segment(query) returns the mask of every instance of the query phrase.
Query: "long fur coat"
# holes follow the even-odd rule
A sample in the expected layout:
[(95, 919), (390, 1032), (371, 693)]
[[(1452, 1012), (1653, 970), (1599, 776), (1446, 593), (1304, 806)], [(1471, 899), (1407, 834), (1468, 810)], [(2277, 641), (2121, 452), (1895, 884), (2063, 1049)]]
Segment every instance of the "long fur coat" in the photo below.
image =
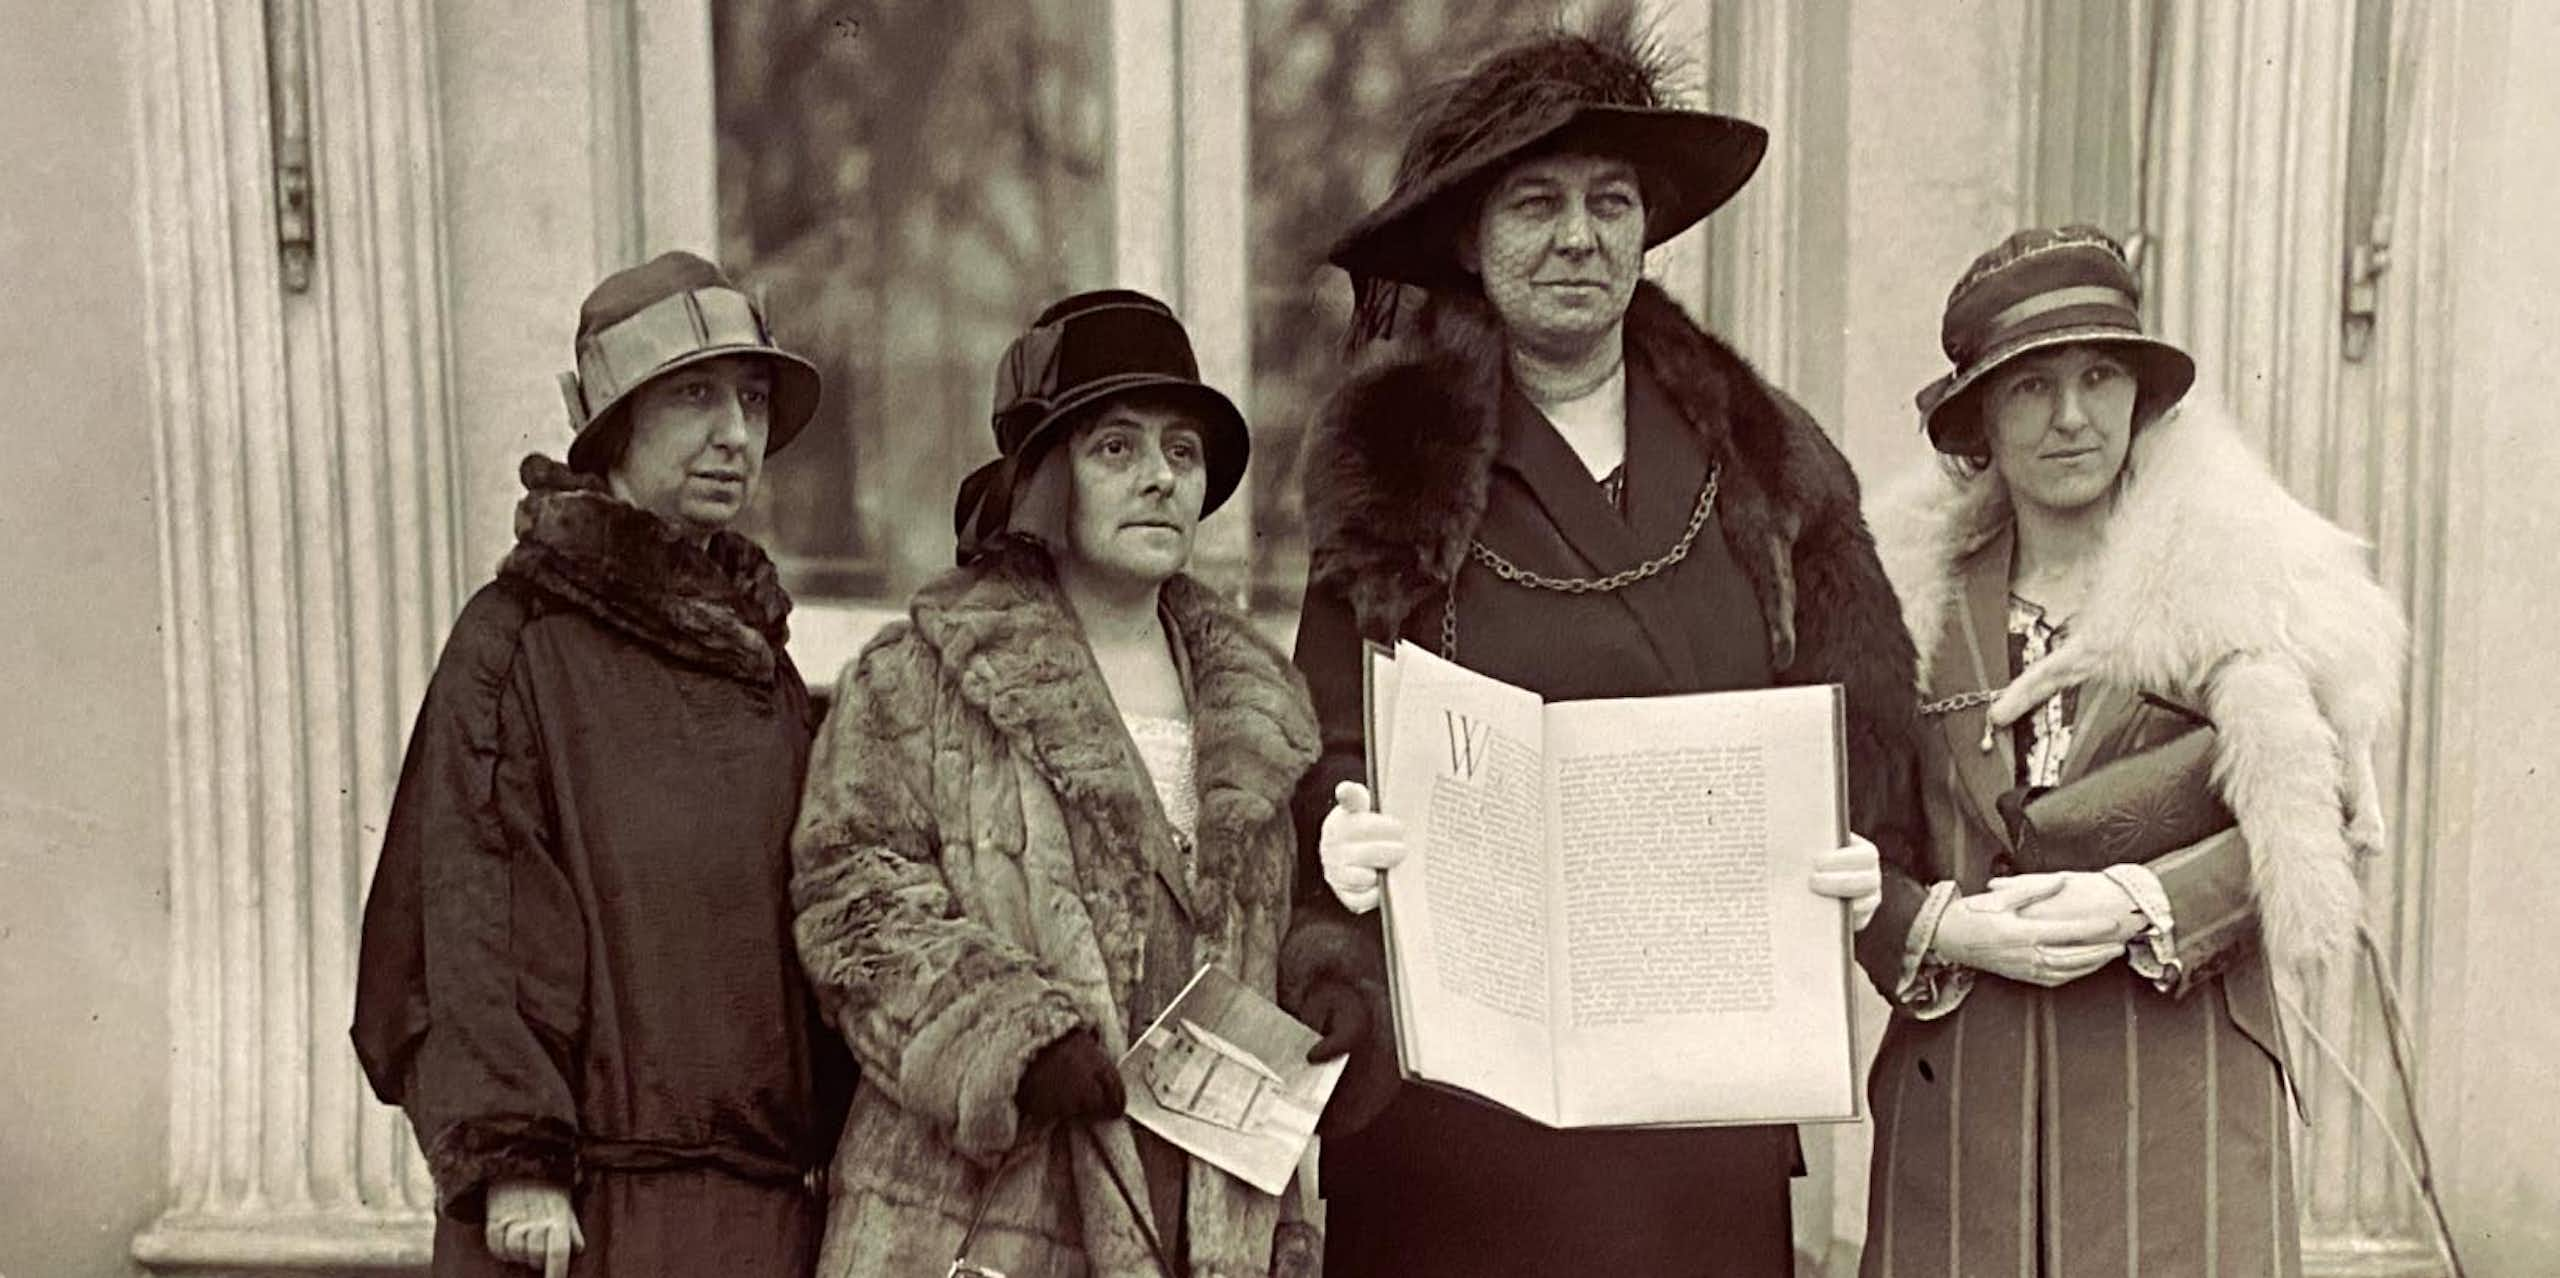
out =
[[(2290, 495), (2244, 442), (2227, 412), (2200, 393), (2136, 434), (2104, 551), (2080, 611), (2059, 648), (2012, 683), (1993, 713), (2021, 711), (2066, 687), (2095, 681), (2173, 693), (2201, 706), (2220, 734), (2213, 780), (2248, 843), (2262, 939), (2279, 972), (2318, 963), (2350, 946), (2361, 911), (2354, 861), (2381, 848), (2384, 834), (2373, 752), (2396, 709), (2405, 630), (2398, 608), (2367, 568), (2364, 546)], [(1913, 635), (1937, 635), (1958, 601), (1958, 564), (2013, 521), (2009, 493), (1994, 472), (1965, 478), (1932, 473), (1880, 495), (1869, 514)]]
[[(1090, 1144), (1027, 1128), (1013, 1101), (1024, 1067), (1041, 1048), (1084, 1025), (1116, 1056), (1159, 1009), (1136, 1005), (1150, 905), (1160, 880), (1182, 901), (1196, 961), (1215, 963), (1262, 993), (1272, 993), (1294, 855), (1286, 798), (1316, 750), (1305, 687), (1281, 653), (1211, 592), (1185, 576), (1166, 583), (1161, 607), (1190, 668), (1196, 764), (1196, 873), (1186, 874), (1174, 832), (1038, 544), (1016, 538), (933, 584), (846, 669), (815, 751), (796, 835), (793, 888), (800, 953), (824, 1008), (866, 1072), (841, 1144), (821, 1275), (938, 1274), (952, 1259), (973, 1210), (994, 1185), (972, 1258), (1014, 1274), (1153, 1275), (1145, 1240)], [(1287, 1272), (1313, 1245), (1271, 1197), (1195, 1159), (1188, 1172), (1184, 1222), (1154, 1221), (1159, 1237), (1187, 1235), (1192, 1273), (1208, 1278)], [(1143, 1178), (1127, 1123), (1095, 1124), (1099, 1147), (1143, 1198)]]

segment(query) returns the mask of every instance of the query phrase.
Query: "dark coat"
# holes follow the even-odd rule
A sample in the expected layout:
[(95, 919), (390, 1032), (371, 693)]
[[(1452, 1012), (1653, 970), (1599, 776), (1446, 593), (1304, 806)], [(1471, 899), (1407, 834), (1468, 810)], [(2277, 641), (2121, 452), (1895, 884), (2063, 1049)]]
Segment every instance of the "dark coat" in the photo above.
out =
[[(1316, 728), (1297, 672), (1245, 618), (1187, 576), (1166, 583), (1160, 609), (1189, 674), (1198, 808), (1192, 870), (1045, 556), (1035, 543), (1014, 539), (918, 592), (908, 621), (888, 626), (845, 671), (813, 764), (795, 839), (799, 948), (830, 1016), (869, 1072), (839, 1153), (821, 1272), (831, 1278), (941, 1274), (983, 1198), (987, 1205), (970, 1258), (1013, 1275), (1154, 1276), (1140, 1224), (1098, 1158), (1108, 1155), (1131, 1186), (1143, 1184), (1130, 1124), (1095, 1123), (1092, 1144), (1025, 1124), (1014, 1100), (1025, 1065), (1045, 1046), (1084, 1025), (1116, 1056), (1161, 1010), (1141, 994), (1155, 949), (1187, 944), (1190, 962), (1215, 963), (1251, 988), (1272, 991), (1293, 866), (1287, 796), (1316, 751)], [(1300, 1274), (1313, 1249), (1290, 1196), (1276, 1199), (1197, 1159), (1184, 1168), (1183, 1219), (1150, 1222), (1199, 1278)], [(996, 1169), (1016, 1150), (1025, 1160), (998, 1179)], [(1159, 908), (1173, 914), (1171, 930), (1150, 926)]]
[(787, 600), (761, 550), (728, 533), (696, 547), (670, 523), (614, 499), (597, 485), (539, 457), (527, 460), (516, 547), (455, 623), (415, 724), (365, 916), (353, 1039), (377, 1095), (406, 1109), (438, 1186), (437, 1274), (504, 1273), (478, 1241), (483, 1192), (495, 1180), (526, 1177), (574, 1186), (589, 1247), (575, 1273), (805, 1273), (818, 1218), (803, 1178), (827, 1158), (850, 1068), (819, 1022), (789, 939), (788, 838), (811, 732), (808, 696), (782, 648)]
[[(2073, 742), (2052, 799), (2084, 810), (2101, 837), (2054, 851), (2018, 820), (2014, 747), (2006, 733), (1982, 748), (1987, 706), (1949, 700), (2011, 684), (2005, 620), (2014, 537), (2010, 504), (1994, 472), (1959, 480), (1934, 475), (1877, 502), (1876, 524), (1923, 656), (1923, 791), (1933, 836), (1921, 861), (1889, 867), (1885, 904), (1869, 928), (1872, 977), (1893, 998), (1931, 885), (1980, 892), (1991, 875), (2147, 863), (2164, 890), (2179, 966), (2164, 989), (2120, 962), (2051, 991), (1977, 972), (1961, 995), (1925, 991), (1890, 1024), (1869, 1081), (1876, 1132), (1863, 1272), (1872, 1275), (2203, 1273), (2282, 1276), (2301, 1272), (2277, 981), (2353, 939), (2358, 913), (2351, 849), (2382, 839), (2369, 755), (2394, 693), (2401, 624), (2352, 541), (2287, 495), (2210, 403), (2197, 398), (2139, 432), (2087, 599), (2054, 652), (2015, 685), (2079, 688)], [(2124, 760), (2207, 743), (2175, 783), (2135, 780)], [(2231, 827), (2191, 842), (2198, 810), (2216, 811)]]
[[(1384, 968), (1374, 918), (1350, 919), (1322, 888), (1314, 834), (1338, 781), (1365, 776), (1359, 655), (1363, 638), (1443, 649), (1445, 605), (1454, 579), (1458, 661), (1551, 698), (1588, 698), (1840, 681), (1848, 689), (1852, 827), (1907, 856), (1919, 813), (1913, 784), (1912, 650), (1860, 516), (1856, 483), (1843, 458), (1807, 417), (1648, 283), (1629, 308), (1628, 513), (1612, 511), (1559, 436), (1511, 384), (1500, 340), (1478, 303), (1436, 298), (1420, 332), (1359, 375), (1332, 399), (1311, 441), (1306, 482), (1314, 548), (1296, 655), (1314, 694), (1326, 748), (1299, 795), (1303, 894), (1283, 963), (1284, 1001), (1294, 1004), (1322, 980), (1348, 981), (1381, 995)], [(1672, 1274), (1785, 1272), (1790, 1262), (1786, 1179), (1796, 1160), (1790, 1128), (1555, 1132), (1488, 1106), (1393, 1081), (1392, 1050), (1363, 1054), (1336, 1101), (1321, 1172), (1328, 1203), (1328, 1271), (1334, 1275), (1610, 1272)], [(1677, 541), (1712, 463), (1720, 486), (1707, 534), (1677, 568), (1618, 593), (1571, 596), (1506, 584), (1468, 554), (1473, 538), (1533, 571), (1592, 576), (1629, 566)]]

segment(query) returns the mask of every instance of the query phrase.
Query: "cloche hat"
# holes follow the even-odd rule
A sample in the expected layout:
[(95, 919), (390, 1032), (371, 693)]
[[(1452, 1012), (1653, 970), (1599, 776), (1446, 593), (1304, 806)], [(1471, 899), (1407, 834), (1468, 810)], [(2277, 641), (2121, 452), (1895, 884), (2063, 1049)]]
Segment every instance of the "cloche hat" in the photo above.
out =
[(560, 374), (560, 384), (575, 437), (567, 454), (571, 468), (594, 474), (606, 467), (629, 414), (619, 411), (642, 386), (684, 368), (723, 357), (746, 355), (764, 359), (774, 375), (766, 455), (781, 452), (802, 430), (816, 411), (821, 381), (814, 364), (776, 344), (762, 311), (718, 266), (690, 252), (672, 251), (604, 278), (588, 295), (581, 307), (575, 345), (575, 371)]
[(2139, 282), (2118, 243), (2096, 227), (2075, 225), (2019, 231), (1976, 259), (1951, 292), (1942, 321), (1942, 348), (1954, 367), (1918, 392), (1916, 403), (1933, 447), (1962, 456), (1980, 451), (1979, 389), (1989, 374), (2024, 354), (2061, 345), (2097, 343), (2112, 347), (2132, 364), (2137, 386), (2135, 422), (2147, 422), (2178, 401), (2195, 381), (2194, 361), (2182, 349), (2142, 331)]
[(1227, 396), (1201, 381), (1188, 333), (1166, 303), (1134, 290), (1110, 289), (1075, 294), (1043, 310), (1026, 333), (1012, 341), (998, 365), (991, 422), (1000, 456), (965, 477), (954, 501), (954, 528), (964, 562), (976, 546), (1006, 529), (1015, 488), (1081, 411), (1112, 397), (1141, 392), (1178, 401), (1201, 427), (1207, 477), (1202, 517), (1216, 511), (1239, 486), (1250, 458), (1250, 436), (1241, 413)]

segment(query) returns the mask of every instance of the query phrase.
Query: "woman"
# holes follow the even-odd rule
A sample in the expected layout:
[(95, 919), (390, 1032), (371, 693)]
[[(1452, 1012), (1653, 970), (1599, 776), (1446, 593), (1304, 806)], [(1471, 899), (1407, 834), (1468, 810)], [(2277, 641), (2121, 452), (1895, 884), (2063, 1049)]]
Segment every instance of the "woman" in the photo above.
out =
[(1277, 1200), (1123, 1122), (1117, 1058), (1204, 963), (1271, 992), (1294, 851), (1285, 800), (1314, 753), (1315, 730), (1302, 685), (1282, 655), (1212, 591), (1183, 574), (1197, 522), (1233, 494), (1249, 455), (1245, 423), (1226, 397), (1200, 382), (1186, 333), (1160, 301), (1111, 290), (1056, 303), (1009, 349), (999, 373), (994, 426), (1003, 456), (964, 482), (956, 511), (962, 567), (918, 592), (908, 622), (888, 628), (846, 672), (814, 761), (794, 844), (800, 951), (828, 1013), (870, 1075), (842, 1140), (821, 1274), (939, 1274), (958, 1256), (1013, 1276), (1297, 1273), (1313, 1243)]
[(2359, 911), (2352, 857), (2381, 842), (2371, 751), (2395, 694), (2400, 623), (2352, 540), (2288, 496), (2219, 414), (2185, 397), (2195, 372), (2187, 354), (2140, 331), (2137, 282), (2115, 243), (2088, 227), (2021, 232), (1978, 259), (1949, 296), (1942, 336), (1954, 369), (1919, 396), (1929, 437), (1951, 466), (1879, 508), (1876, 526), (1922, 653), (1923, 785), (1932, 838), (1920, 863), (1892, 868), (1875, 932), (1900, 939), (1898, 956), (1869, 968), (1898, 1007), (1869, 1082), (1877, 1130), (1864, 1272), (1870, 1275), (2145, 1273), (2297, 1274), (2301, 1269), (2288, 1150), (2288, 1087), (2272, 975), (2314, 963), (2351, 942)]
[(774, 346), (756, 308), (708, 261), (677, 252), (605, 279), (580, 312), (568, 464), (528, 457), (514, 549), (456, 622), (416, 722), (365, 917), (354, 1039), (376, 1093), (407, 1110), (438, 1187), (433, 1273), (633, 1276), (719, 1274), (799, 1278), (809, 1272), (822, 1218), (810, 1187), (834, 1136), (850, 1070), (816, 1014), (788, 935), (788, 838), (811, 732), (809, 698), (783, 647), (789, 602), (763, 552), (727, 528), (752, 498), (766, 455), (787, 446), (812, 416), (818, 389), (814, 368)]
[[(1355, 276), (1369, 363), (1329, 402), (1310, 442), (1306, 486), (1313, 552), (1297, 647), (1324, 728), (1324, 755), (1301, 792), (1306, 882), (1331, 884), (1304, 899), (1283, 966), (1285, 1001), (1354, 1058), (1327, 1120), (1322, 1171), (1329, 1275), (1784, 1274), (1791, 1264), (1788, 1182), (1798, 1154), (1789, 1126), (1659, 1131), (1557, 1131), (1446, 1092), (1398, 1083), (1378, 931), (1369, 917), (1380, 870), (1401, 855), (1402, 832), (1389, 817), (1364, 811), (1361, 645), (1406, 638), (1548, 699), (1639, 696), (1841, 681), (1848, 687), (1852, 826), (1891, 846), (1911, 837), (1912, 651), (1860, 518), (1854, 477), (1817, 427), (1640, 275), (1643, 250), (1702, 219), (1747, 180), (1765, 140), (1754, 125), (1667, 106), (1658, 74), (1622, 28), (1593, 37), (1550, 35), (1492, 56), (1419, 122), (1391, 197), (1343, 239), (1332, 259)], [(1860, 840), (1814, 879), (1814, 889), (1858, 901), (1876, 887), (1875, 850)], [(1398, 285), (1419, 289), (1419, 313), (1398, 321)]]

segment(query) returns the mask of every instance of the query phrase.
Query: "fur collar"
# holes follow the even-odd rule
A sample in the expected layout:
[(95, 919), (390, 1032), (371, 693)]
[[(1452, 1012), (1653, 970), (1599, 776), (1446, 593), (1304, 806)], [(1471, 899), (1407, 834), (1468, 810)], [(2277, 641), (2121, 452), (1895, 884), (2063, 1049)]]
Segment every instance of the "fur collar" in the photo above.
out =
[[(1307, 482), (1313, 583), (1338, 591), (1371, 637), (1393, 634), (1419, 604), (1436, 597), (1455, 576), (1484, 511), (1508, 378), (1508, 359), (1497, 321), (1482, 298), (1433, 294), (1407, 334), (1377, 345), (1354, 378), (1328, 402), (1308, 441)], [(1739, 355), (1696, 325), (1658, 285), (1640, 282), (1625, 318), (1628, 357), (1651, 371), (1712, 458), (1728, 467), (1723, 514), (1753, 527), (1737, 547), (1773, 540), (1784, 550), (1802, 530), (1807, 510), (1849, 497), (1854, 480), (1797, 436), (1815, 429), (1768, 387)], [(1774, 655), (1783, 669), (1794, 646), (1788, 556), (1741, 555), (1769, 618)]]
[[(910, 610), (918, 637), (937, 653), (962, 699), (985, 716), (1062, 799), (1090, 817), (1100, 836), (1119, 848), (1136, 849), (1147, 835), (1154, 792), (1063, 594), (1046, 550), (1027, 538), (1007, 537), (919, 592)], [(1198, 877), (1247, 905), (1276, 905), (1286, 900), (1292, 866), (1255, 854), (1256, 835), (1282, 814), (1299, 777), (1317, 754), (1317, 731), (1303, 680), (1284, 654), (1203, 584), (1179, 575), (1163, 586), (1162, 610), (1189, 663), (1193, 698)], [(1197, 921), (1212, 934), (1224, 923), (1217, 892), (1204, 893)]]
[[(2029, 704), (2062, 687), (2093, 680), (2201, 699), (2220, 736), (2215, 780), (2251, 842), (2263, 931), (2273, 954), (2296, 963), (2331, 955), (2350, 941), (2359, 909), (2350, 853), (2378, 851), (2384, 839), (2372, 751), (2396, 713), (2405, 630), (2397, 606), (2369, 573), (2365, 546), (2292, 497), (2246, 445), (2227, 411), (2199, 394), (2135, 436), (2107, 542), (2084, 604), (2061, 648), (2012, 683), (2007, 702)], [(2009, 493), (1992, 472), (1961, 479), (1933, 469), (1881, 495), (1869, 512), (1882, 558), (1921, 650), (1920, 686), (1944, 694), (1930, 679), (1930, 651), (1961, 599), (1964, 565), (2013, 521)]]
[(768, 556), (752, 541), (730, 531), (715, 533), (706, 545), (697, 545), (673, 522), (619, 500), (600, 477), (582, 474), (538, 453), (523, 460), (519, 475), (527, 490), (516, 511), (517, 544), (500, 564), (499, 577), (520, 581), (675, 659), (758, 684), (771, 683), (788, 633), (786, 621), (791, 603)]

